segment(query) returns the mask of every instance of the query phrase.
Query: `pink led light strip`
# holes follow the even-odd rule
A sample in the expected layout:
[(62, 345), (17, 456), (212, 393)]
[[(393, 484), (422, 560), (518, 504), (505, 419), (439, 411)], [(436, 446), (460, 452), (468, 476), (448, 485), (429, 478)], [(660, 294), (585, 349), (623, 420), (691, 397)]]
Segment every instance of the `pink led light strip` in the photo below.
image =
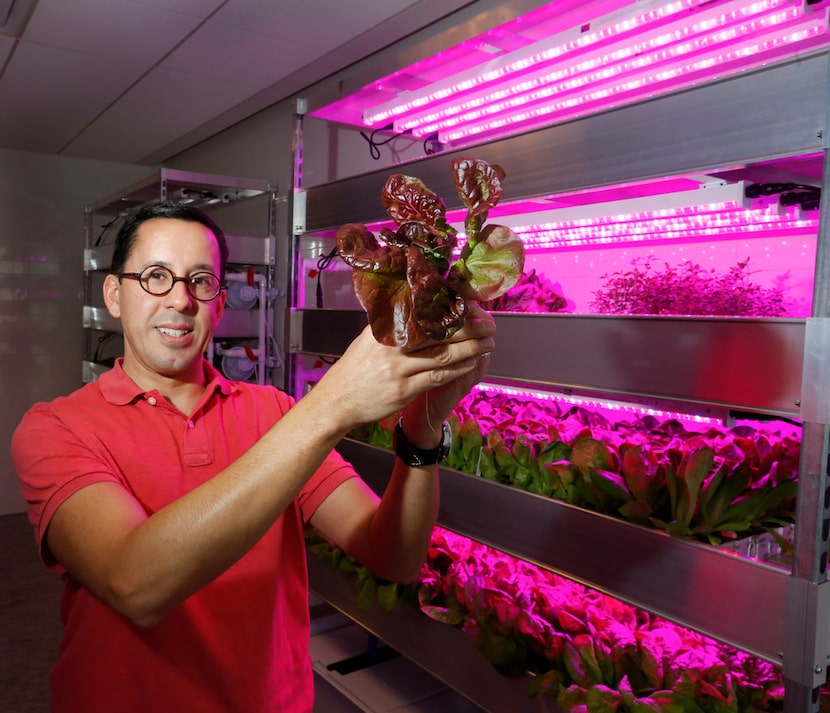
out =
[[(767, 0), (738, 7), (727, 8), (715, 7), (694, 15), (692, 23), (675, 19), (672, 23), (641, 32), (627, 41), (587, 52), (562, 52), (561, 62), (531, 65), (532, 72), (521, 78), (511, 76), (509, 84), (504, 82), (473, 93), (468, 92), (462, 97), (457, 93), (446, 101), (434, 100), (428, 110), (415, 111), (414, 101), (410, 103), (413, 110), (393, 123), (397, 132), (411, 131), (418, 136), (425, 136), (477, 118), (483, 114), (496, 115), (508, 110), (572, 93), (581, 92), (573, 100), (574, 104), (587, 103), (582, 92), (584, 86), (596, 91), (598, 86), (605, 86), (611, 94), (624, 75), (647, 72), (650, 76), (659, 65), (678, 60), (712, 46), (722, 46), (738, 36), (756, 32), (766, 24), (779, 24), (780, 16), (771, 16), (767, 15), (788, 0)], [(802, 16), (798, 8), (787, 5), (782, 18), (796, 20)]]
[[(516, 101), (504, 102), (499, 105), (489, 105), (464, 117), (449, 118), (438, 132), (439, 142), (447, 144), (473, 139), (491, 138), (508, 130), (512, 132), (576, 118), (597, 111), (705, 81), (727, 76), (778, 59), (804, 52), (812, 47), (826, 44), (828, 39), (826, 16), (802, 28), (782, 35), (769, 36), (760, 40), (755, 38), (727, 51), (713, 52), (687, 63), (665, 68), (656, 73), (645, 71), (628, 77), (618, 84), (608, 83), (582, 95), (551, 104), (544, 104), (546, 96), (539, 92), (530, 102)], [(424, 127), (425, 135), (434, 134), (438, 126)]]
[[(700, 206), (692, 206), (582, 219), (555, 221), (511, 227), (522, 240), (528, 250), (539, 250), (596, 245), (627, 244), (646, 241), (711, 239), (717, 237), (726, 238), (743, 236), (813, 234), (818, 230), (818, 216), (801, 217), (794, 211), (781, 214), (773, 207), (762, 209), (748, 210), (741, 207), (739, 203), (730, 201)], [(459, 243), (463, 244), (464, 238), (460, 236)]]
[(609, 26), (572, 41), (549, 47), (521, 59), (513, 53), (497, 60), (497, 66), (451, 78), (409, 101), (394, 101), (376, 108), (365, 119), (380, 124), (395, 116), (395, 129), (423, 137), (437, 134), (441, 143), (452, 144), (570, 119), (604, 108), (722, 76), (828, 43), (827, 9), (806, 14), (787, 0), (763, 0), (751, 3), (726, 3), (677, 20), (676, 14), (698, 2), (673, 3), (635, 18), (632, 22)]
[(637, 416), (644, 415), (650, 415), (656, 418), (673, 419), (694, 423), (709, 424), (716, 424), (721, 423), (721, 419), (679, 412), (661, 410), (645, 406), (641, 406), (619, 402), (582, 397), (576, 397), (563, 394), (553, 394), (545, 392), (490, 384), (478, 384), (474, 389), (487, 393), (497, 393), (524, 399), (530, 399), (540, 401), (548, 401), (593, 409), (602, 409), (617, 413), (623, 416), (630, 414)]
[[(518, 220), (535, 220), (532, 213), (519, 216), (504, 215), (493, 221), (508, 225), (522, 240), (527, 250), (534, 251), (563, 248), (677, 240), (717, 239), (722, 238), (816, 235), (819, 225), (818, 211), (803, 213), (794, 207), (782, 212), (774, 205), (758, 208), (746, 208), (741, 200), (729, 199), (703, 204), (684, 205), (650, 210), (638, 210), (622, 213), (556, 220), (554, 211), (540, 211), (540, 216), (533, 222), (519, 223)], [(394, 231), (396, 225), (386, 221), (366, 225), (375, 234), (385, 227)], [(457, 223), (463, 219), (461, 212), (447, 216), (450, 223)], [(456, 253), (460, 251), (467, 237), (459, 232)]]
[(446, 99), (457, 98), (473, 90), (504, 82), (514, 82), (524, 74), (537, 71), (542, 67), (584, 49), (599, 46), (611, 40), (617, 41), (630, 40), (632, 35), (644, 29), (656, 26), (691, 8), (702, 4), (708, 0), (676, 0), (623, 21), (581, 34), (577, 34), (575, 38), (565, 41), (559, 36), (542, 41), (522, 50), (508, 54), (489, 63), (484, 67), (476, 68), (435, 83), (424, 93), (418, 93), (408, 101), (400, 98), (372, 108), (364, 113), (364, 122), (369, 126), (381, 126), (398, 117)]

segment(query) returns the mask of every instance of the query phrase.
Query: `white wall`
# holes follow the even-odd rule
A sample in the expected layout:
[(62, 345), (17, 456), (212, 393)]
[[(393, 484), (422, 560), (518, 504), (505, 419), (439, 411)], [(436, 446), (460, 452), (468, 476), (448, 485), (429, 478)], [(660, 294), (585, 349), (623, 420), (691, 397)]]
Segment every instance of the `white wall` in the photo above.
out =
[(0, 515), (25, 511), (9, 456), (9, 444), (14, 429), (25, 411), (36, 401), (50, 400), (81, 386), (82, 331), (81, 326), (81, 298), (84, 237), (84, 206), (135, 182), (152, 172), (151, 168), (61, 157), (0, 149), (0, 338), (0, 391), (3, 401), (0, 420)]

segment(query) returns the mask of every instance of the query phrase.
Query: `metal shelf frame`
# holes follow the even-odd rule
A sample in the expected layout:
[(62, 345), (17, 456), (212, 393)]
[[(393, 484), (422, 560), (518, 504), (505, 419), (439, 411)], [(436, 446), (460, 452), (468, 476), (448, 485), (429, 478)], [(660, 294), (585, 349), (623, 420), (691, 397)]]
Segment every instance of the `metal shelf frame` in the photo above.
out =
[[(780, 157), (822, 152), (827, 146), (827, 112), (828, 60), (826, 52), (748, 73), (524, 134), (460, 150), (444, 152), (397, 166), (394, 172), (413, 173), (446, 202), (448, 210), (461, 208), (449, 167), (452, 158), (470, 156), (503, 166), (509, 171), (501, 203), (560, 193), (565, 193), (687, 173), (699, 173)], [(381, 190), (390, 172), (388, 168), (305, 189), (305, 233), (332, 230), (347, 222), (367, 223), (386, 218), (380, 203)]]
[(527, 692), (531, 676), (509, 679), (496, 675), (489, 661), (476, 651), (474, 643), (460, 632), (439, 623), (403, 603), (399, 604), (391, 616), (374, 603), (370, 607), (360, 608), (354, 603), (357, 595), (353, 580), (336, 572), (329, 562), (309, 556), (308, 562), (311, 590), (318, 596), (442, 681), (485, 710), (519, 713), (559, 713), (559, 709), (543, 698), (529, 698)]
[[(435, 155), (394, 168), (418, 177), (455, 209), (450, 159), (469, 155), (509, 167), (504, 202), (692, 173), (716, 172), (779, 158), (818, 154), (823, 156), (822, 198), (814, 286), (813, 317), (806, 320), (674, 320), (658, 318), (497, 317), (501, 347), (494, 352), (491, 373), (498, 378), (640, 399), (665, 399), (714, 408), (742, 408), (802, 419), (803, 432), (794, 559), (791, 573), (746, 560), (555, 503), (549, 503), (466, 476), (443, 473), (441, 524), (572, 577), (783, 665), (786, 713), (815, 713), (830, 658), (830, 585), (827, 581), (830, 517), (829, 453), (830, 425), (830, 126), (830, 66), (826, 50), (764, 68), (510, 138)], [(295, 179), (296, 205), (304, 215), (294, 217), (292, 262), (297, 265), (301, 236), (328, 232), (345, 223), (383, 220), (379, 196), (389, 168), (306, 189)], [(320, 328), (332, 315), (294, 310), (287, 340), (291, 352), (337, 356), (354, 333), (356, 317), (347, 317), (331, 328)], [(555, 358), (536, 349), (563, 336), (579, 341), (581, 359), (591, 349), (586, 364)], [(385, 455), (346, 445), (367, 477), (387, 466)], [(630, 345), (653, 344), (661, 338), (673, 343), (654, 352), (633, 350)], [(698, 359), (711, 345), (718, 345), (716, 361)], [(684, 327), (693, 331), (690, 340), (681, 340)], [(301, 120), (297, 153), (302, 151)]]
[[(273, 182), (162, 168), (140, 181), (85, 207), (85, 234), (82, 327), (86, 332), (82, 365), (82, 382), (95, 381), (108, 367), (95, 363), (92, 343), (95, 335), (116, 335), (121, 333), (120, 321), (111, 317), (105, 307), (96, 304), (97, 294), (94, 288), (95, 276), (100, 280), (111, 265), (114, 246), (110, 243), (101, 245), (95, 235), (99, 222), (107, 229), (119, 220), (150, 204), (168, 201), (187, 203), (207, 212), (260, 198), (266, 201), (265, 214), (260, 235), (226, 233), (229, 254), (228, 267), (253, 266), (264, 272), (266, 292), (274, 286), (276, 239), (275, 205), (277, 188)], [(258, 360), (257, 379), (260, 384), (266, 382), (266, 369), (272, 355), (271, 340), (263, 340), (269, 321), (273, 329), (273, 309), (267, 300), (252, 311), (227, 309), (214, 334), (214, 339), (259, 339), (262, 353)], [(276, 361), (284, 361), (281, 354)]]
[[(521, 350), (503, 346), (494, 351), (488, 371), (488, 381), (511, 383), (582, 394), (599, 394), (637, 403), (682, 405), (690, 412), (705, 414), (735, 410), (792, 418), (800, 417), (803, 355), (808, 320), (745, 318), (621, 317), (600, 315), (495, 313), (498, 338), (500, 345), (522, 345)], [(366, 314), (358, 310), (318, 309), (292, 310), (290, 351), (326, 357), (338, 357), (366, 324)], [(745, 361), (746, 345), (764, 344), (764, 359)]]
[[(779, 665), (784, 644), (784, 619), (771, 617), (769, 612), (784, 611), (789, 570), (751, 561), (700, 543), (672, 538), (663, 533), (453, 470), (442, 468), (440, 518), (441, 526), (568, 577), (610, 595), (711, 636)], [(350, 461), (379, 495), (387, 485), (394, 460), (392, 452), (346, 439), (337, 450)]]

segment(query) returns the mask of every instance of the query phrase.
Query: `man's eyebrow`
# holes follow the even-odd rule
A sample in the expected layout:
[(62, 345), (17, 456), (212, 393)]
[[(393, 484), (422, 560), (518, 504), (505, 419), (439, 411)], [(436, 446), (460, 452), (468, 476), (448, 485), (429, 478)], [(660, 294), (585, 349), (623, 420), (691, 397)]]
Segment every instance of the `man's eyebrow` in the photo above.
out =
[[(149, 260), (142, 266), (142, 270), (152, 266), (164, 267), (175, 273), (170, 263), (163, 260)], [(207, 263), (200, 263), (193, 266), (188, 272), (189, 274), (197, 272), (202, 272), (204, 271), (214, 273), (214, 265)]]

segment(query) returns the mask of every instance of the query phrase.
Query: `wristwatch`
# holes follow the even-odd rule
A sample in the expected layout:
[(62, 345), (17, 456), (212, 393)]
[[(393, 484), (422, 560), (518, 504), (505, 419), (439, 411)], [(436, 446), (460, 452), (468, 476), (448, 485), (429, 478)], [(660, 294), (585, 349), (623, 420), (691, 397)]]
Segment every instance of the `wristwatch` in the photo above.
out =
[(407, 439), (403, 431), (402, 418), (399, 418), (393, 433), (393, 445), (396, 456), (408, 465), (413, 467), (428, 466), (441, 463), (448, 457), (452, 442), (452, 434), (450, 424), (445, 421), (442, 426), (442, 437), (438, 446), (431, 449), (418, 448)]

